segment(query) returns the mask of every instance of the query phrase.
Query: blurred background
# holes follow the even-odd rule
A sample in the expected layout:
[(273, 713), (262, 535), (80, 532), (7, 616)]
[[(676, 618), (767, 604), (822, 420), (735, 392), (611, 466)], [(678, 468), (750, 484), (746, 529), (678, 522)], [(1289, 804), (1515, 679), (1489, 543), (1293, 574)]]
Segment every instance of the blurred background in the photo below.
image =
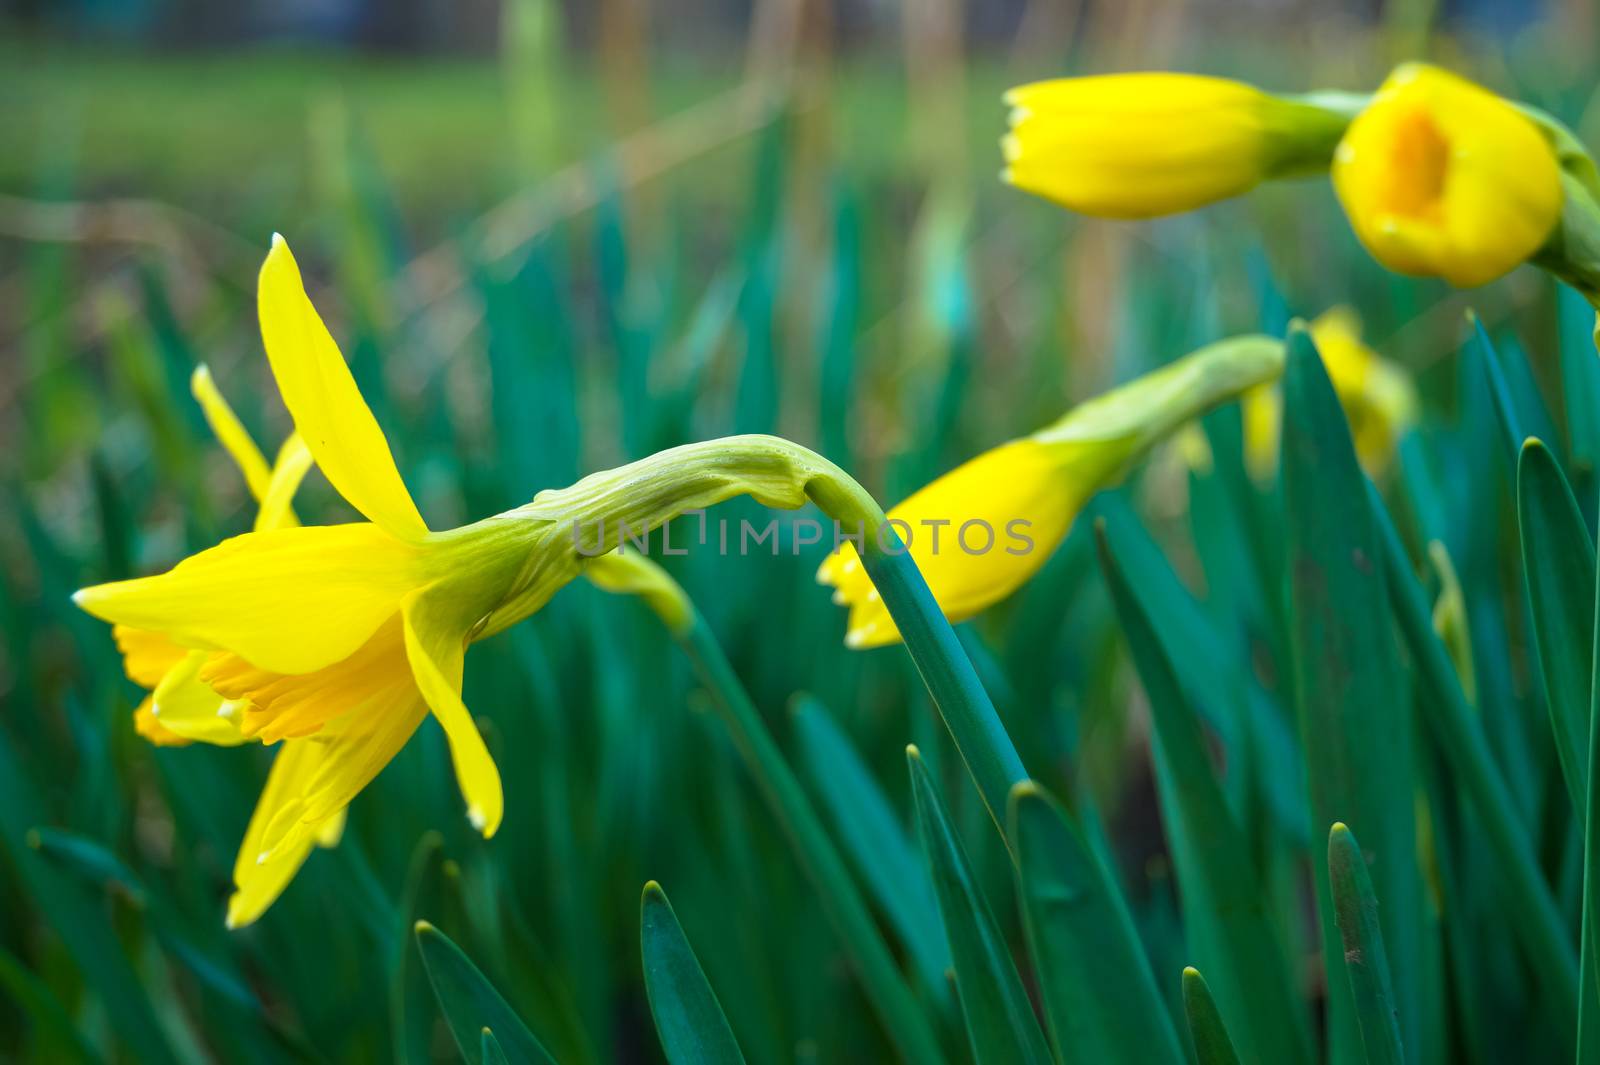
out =
[[(1587, 2), (1113, 2), (1109, 0), (609, 0), (196, 2), (189, 0), (0, 0), (0, 1060), (455, 1061), (418, 966), (410, 923), (426, 916), (471, 953), (563, 1062), (659, 1061), (638, 972), (638, 897), (647, 877), (665, 884), (752, 1062), (888, 1060), (890, 1052), (788, 848), (678, 652), (637, 604), (570, 587), (536, 618), (472, 652), (466, 690), (507, 778), (507, 821), (487, 844), (465, 824), (441, 735), (430, 722), (354, 807), (344, 844), (317, 855), (260, 924), (231, 934), (221, 924), (234, 854), (272, 752), (148, 746), (130, 727), (139, 692), (123, 677), (107, 628), (71, 608), (73, 588), (151, 571), (248, 527), (253, 504), (187, 393), (190, 370), (203, 361), (269, 454), (288, 431), (254, 324), (254, 279), (272, 231), (286, 234), (430, 525), (456, 525), (658, 448), (732, 432), (776, 431), (822, 451), (890, 503), (976, 451), (1037, 428), (1080, 400), (1215, 338), (1354, 303), (1378, 351), (1410, 368), (1441, 434), (1485, 409), (1455, 371), (1466, 307), (1529, 353), (1528, 396), (1547, 395), (1561, 349), (1584, 344), (1585, 310), (1531, 269), (1470, 294), (1386, 274), (1360, 251), (1323, 179), (1271, 188), (1196, 214), (1140, 225), (1079, 220), (998, 181), (1005, 87), (1065, 73), (1168, 68), (1239, 76), (1276, 90), (1371, 89), (1398, 58), (1426, 55), (1551, 111), (1596, 144), (1595, 7)], [(1099, 816), (1154, 957), (1179, 965), (1183, 950), (1133, 686), (1081, 527), (1036, 582), (963, 632), (1033, 773)], [(901, 649), (845, 652), (843, 615), (812, 582), (821, 547), (775, 557), (670, 559), (820, 802), (837, 770), (793, 746), (788, 709), (796, 692), (813, 693), (903, 821), (909, 811), (902, 748), (914, 740), (940, 771), (994, 905), (1016, 929), (1006, 861)], [(1250, 559), (1271, 544), (1190, 520), (1189, 500), (1215, 479), (1174, 451), (1096, 505), (1135, 512), (1218, 629), (1257, 657), (1273, 701), (1274, 594)], [(314, 473), (297, 504), (305, 521), (346, 520), (350, 512)], [(1229, 543), (1254, 593), (1205, 593)], [(1469, 453), (1439, 468), (1441, 499), (1482, 473)], [(947, 987), (923, 986), (953, 1026)], [(1524, 662), (1501, 680), (1526, 700)]]

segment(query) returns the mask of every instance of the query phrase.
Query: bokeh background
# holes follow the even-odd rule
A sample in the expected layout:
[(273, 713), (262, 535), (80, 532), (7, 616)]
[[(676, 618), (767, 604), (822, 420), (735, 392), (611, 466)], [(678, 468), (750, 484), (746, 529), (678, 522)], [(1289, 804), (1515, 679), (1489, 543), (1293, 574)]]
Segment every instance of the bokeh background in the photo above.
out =
[[(1429, 3), (789, 0), (199, 3), (192, 0), (5, 0), (0, 5), (0, 1061), (454, 1061), (409, 933), (426, 916), (469, 951), (563, 1062), (659, 1061), (638, 972), (638, 890), (649, 877), (664, 883), (752, 1062), (887, 1061), (890, 1052), (790, 851), (681, 657), (642, 608), (575, 585), (532, 620), (472, 652), (466, 690), (506, 776), (507, 820), (494, 841), (477, 840), (464, 820), (441, 735), (430, 722), (354, 807), (343, 845), (317, 854), (261, 923), (228, 933), (221, 922), (234, 852), (272, 752), (148, 746), (130, 727), (134, 701), (106, 628), (70, 606), (77, 586), (157, 570), (248, 525), (253, 505), (187, 393), (191, 368), (204, 361), (265, 449), (288, 432), (254, 325), (254, 277), (273, 230), (287, 235), (431, 525), (453, 525), (662, 447), (737, 431), (778, 432), (819, 449), (890, 502), (976, 451), (1038, 427), (1081, 399), (1216, 338), (1355, 303), (1376, 348), (1413, 371), (1441, 435), (1486, 411), (1456, 360), (1467, 306), (1529, 355), (1525, 396), (1548, 394), (1560, 351), (1585, 344), (1586, 310), (1530, 269), (1469, 295), (1384, 273), (1356, 246), (1324, 180), (1277, 187), (1192, 215), (1140, 225), (1079, 220), (998, 182), (1006, 86), (1058, 74), (1167, 68), (1241, 76), (1280, 90), (1371, 88), (1397, 58), (1426, 54), (1551, 111), (1596, 144), (1596, 11), (1589, 3)], [(1032, 772), (1102, 825), (1153, 958), (1175, 973), (1184, 951), (1150, 783), (1144, 715), (1081, 528), (1025, 592), (962, 631)], [(843, 615), (812, 582), (821, 547), (775, 557), (670, 559), (824, 810), (843, 769), (793, 737), (794, 695), (813, 694), (902, 821), (909, 813), (902, 748), (913, 740), (940, 772), (994, 906), (1016, 930), (1007, 863), (902, 651), (846, 652)], [(1135, 513), (1218, 631), (1253, 656), (1268, 700), (1283, 666), (1261, 531), (1216, 524), (1217, 480), (1173, 450), (1095, 505)], [(1489, 472), (1481, 451), (1451, 452), (1435, 484), (1444, 495)], [(350, 512), (314, 473), (298, 503), (306, 520), (345, 520)], [(1502, 684), (1513, 701), (1531, 699), (1517, 616)], [(1207, 593), (1222, 565), (1238, 578), (1227, 596)], [(953, 1026), (946, 987), (923, 986)]]

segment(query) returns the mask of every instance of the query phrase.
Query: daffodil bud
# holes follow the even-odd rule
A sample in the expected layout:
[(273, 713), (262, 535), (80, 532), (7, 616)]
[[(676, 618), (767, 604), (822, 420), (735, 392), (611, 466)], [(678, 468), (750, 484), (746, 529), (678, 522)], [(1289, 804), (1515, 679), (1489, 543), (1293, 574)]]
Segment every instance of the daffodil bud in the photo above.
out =
[(1011, 127), (1003, 142), (1006, 181), (1084, 214), (1116, 218), (1144, 218), (1185, 211), (1246, 192), (1264, 179), (1293, 176), (1325, 167), (1347, 119), (1341, 114), (1301, 101), (1274, 96), (1249, 85), (1223, 78), (1171, 73), (1133, 73), (1050, 80), (1015, 88), (1006, 94)]
[(1332, 175), (1336, 192), (1360, 241), (1384, 266), (1404, 274), (1441, 277), (1462, 288), (1493, 280), (1538, 253), (1561, 218), (1563, 199), (1561, 173), (1555, 149), (1533, 120), (1515, 105), (1452, 73), (1415, 62), (1398, 67), (1350, 124), (1335, 154)]
[[(1011, 594), (1037, 572), (1065, 536), (1078, 512), (1094, 493), (1117, 480), (1157, 442), (1217, 404), (1282, 373), (1284, 344), (1273, 338), (1251, 334), (1219, 342), (1080, 405), (1051, 426), (980, 455), (923, 488), (888, 512), (886, 524), (898, 532), (946, 616), (953, 622), (968, 618)], [(819, 568), (818, 582), (833, 586), (835, 602), (850, 608), (846, 643), (857, 648), (898, 642), (899, 633), (852, 544), (845, 544)]]

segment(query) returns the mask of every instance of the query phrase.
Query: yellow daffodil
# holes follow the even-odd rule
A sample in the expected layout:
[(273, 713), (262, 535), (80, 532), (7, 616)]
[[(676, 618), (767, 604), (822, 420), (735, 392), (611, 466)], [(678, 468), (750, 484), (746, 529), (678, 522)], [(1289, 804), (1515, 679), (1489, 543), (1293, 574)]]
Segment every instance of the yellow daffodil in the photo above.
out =
[[(1360, 462), (1369, 473), (1376, 475), (1387, 469), (1401, 435), (1416, 421), (1418, 409), (1417, 393), (1409, 375), (1399, 365), (1384, 359), (1362, 341), (1359, 317), (1348, 307), (1335, 307), (1311, 322), (1309, 330), (1347, 417)], [(1277, 467), (1283, 396), (1276, 382), (1269, 382), (1249, 391), (1242, 400), (1246, 460), (1252, 475), (1261, 480), (1269, 479)]]
[[(331, 842), (348, 803), (388, 763), (430, 711), (445, 731), (469, 819), (486, 837), (496, 832), (503, 809), (500, 775), (461, 696), (465, 648), (534, 613), (591, 558), (617, 548), (624, 530), (654, 530), (677, 514), (745, 493), (767, 505), (794, 509), (814, 497), (838, 512), (872, 516), (876, 508), (836, 466), (779, 437), (749, 436), (685, 445), (535, 496), (531, 503), (458, 529), (429, 530), (400, 478), (388, 446), (337, 347), (304, 291), (298, 267), (285, 242), (276, 236), (258, 280), (258, 312), (269, 363), (309, 459), (287, 453), (267, 476), (257, 528), (184, 560), (166, 574), (85, 588), (74, 597), (83, 609), (120, 627), (131, 673), (155, 681), (160, 722), (171, 729), (206, 715), (225, 718), (241, 737), (283, 744), (239, 851), (227, 922), (233, 927), (255, 920), (283, 890), (315, 842)], [(366, 521), (314, 528), (294, 525), (287, 503), (310, 458)], [(206, 704), (170, 718), (165, 688), (180, 686)], [(240, 459), (252, 488), (260, 488), (265, 462)], [(239, 453), (234, 422), (217, 433)], [(233, 741), (195, 729), (187, 738)]]
[[(904, 542), (946, 616), (954, 622), (968, 618), (1012, 593), (1038, 571), (1066, 534), (1080, 509), (1094, 493), (1121, 477), (1151, 446), (1211, 407), (1281, 373), (1284, 355), (1282, 342), (1265, 336), (1243, 336), (1213, 344), (1077, 407), (1047, 428), (983, 453), (926, 486), (888, 512), (888, 520)], [(845, 543), (819, 567), (818, 582), (834, 587), (834, 602), (850, 607), (846, 643), (855, 648), (897, 643), (900, 634), (851, 543)]]
[(1555, 228), (1562, 212), (1563, 195), (1557, 153), (1534, 121), (1511, 103), (1456, 75), (1423, 63), (1397, 67), (1363, 111), (1352, 121), (1336, 151), (1332, 172), (1336, 192), (1359, 239), (1377, 260), (1399, 273), (1442, 277), (1461, 288), (1484, 284), (1536, 254)]
[(1133, 73), (1049, 80), (1009, 90), (1010, 132), (1004, 137), (1005, 181), (1082, 213), (1113, 218), (1142, 218), (1181, 212), (1240, 194), (1267, 178), (1290, 176), (1322, 166), (1345, 121), (1338, 115), (1228, 79), (1176, 73)]

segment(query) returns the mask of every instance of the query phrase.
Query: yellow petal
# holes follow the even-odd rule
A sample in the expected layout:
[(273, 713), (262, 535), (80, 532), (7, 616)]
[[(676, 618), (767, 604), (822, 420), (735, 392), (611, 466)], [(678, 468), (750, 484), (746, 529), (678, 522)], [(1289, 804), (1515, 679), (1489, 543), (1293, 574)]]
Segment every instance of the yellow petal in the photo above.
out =
[(187, 746), (191, 741), (163, 727), (152, 711), (152, 700), (148, 695), (134, 712), (134, 725), (136, 733), (155, 746)]
[(325, 747), (324, 757), (314, 777), (308, 782), (300, 824), (310, 828), (346, 805), (390, 762), (420, 725), (428, 710), (414, 684), (407, 680), (385, 694), (328, 725), (309, 740)]
[(292, 506), (293, 496), (312, 464), (311, 453), (298, 433), (291, 433), (284, 443), (275, 462), (267, 488), (260, 501), (260, 506), (254, 526), (256, 531), (293, 527), (299, 524)]
[(423, 592), (408, 598), (404, 611), (406, 649), (411, 668), (424, 699), (446, 732), (458, 781), (468, 806), (469, 821), (487, 838), (495, 834), (503, 813), (503, 796), (499, 773), (460, 694), (464, 654), (464, 632), (451, 624), (445, 612), (438, 610)]
[(267, 494), (270, 472), (264, 456), (217, 387), (207, 367), (203, 364), (196, 367), (191, 376), (191, 392), (198, 403), (213, 433), (241, 470), (252, 495), (259, 503)]
[(113, 637), (123, 658), (125, 671), (130, 680), (146, 689), (155, 689), (168, 672), (186, 658), (189, 651), (161, 633), (117, 624), (113, 629)]
[(417, 540), (428, 531), (400, 476), (382, 431), (362, 398), (341, 353), (306, 294), (297, 265), (285, 241), (276, 233), (258, 280), (258, 311), (265, 347), (282, 397), (318, 465), (339, 493), (361, 513), (397, 537)]
[(308, 673), (347, 657), (398, 610), (400, 600), (417, 584), (418, 551), (371, 524), (292, 528), (244, 534), (187, 559), (166, 574), (84, 588), (73, 598), (87, 612), (113, 623), (161, 632), (187, 648), (233, 651), (261, 669), (282, 673)]
[(246, 741), (236, 721), (222, 714), (224, 700), (197, 677), (209, 654), (205, 651), (193, 651), (188, 654), (183, 662), (169, 671), (151, 695), (151, 713), (162, 727), (189, 740), (224, 746), (235, 746)]
[(305, 789), (322, 764), (326, 746), (310, 740), (284, 742), (273, 764), (236, 858), (234, 877), (236, 888), (228, 903), (227, 927), (236, 928), (253, 922), (278, 898), (308, 856), (314, 844), (332, 846), (337, 842), (346, 817), (342, 808), (295, 839), (279, 846), (262, 861), (263, 839), (268, 827), (287, 805), (301, 806)]
[[(889, 512), (889, 517), (947, 617), (958, 622), (1009, 595), (1030, 578), (1050, 556), (1090, 491), (1099, 486), (1091, 479), (1071, 475), (1073, 458), (1086, 450), (1084, 444), (1049, 445), (1026, 439), (1004, 444), (973, 459), (921, 489)], [(898, 642), (898, 630), (866, 574), (858, 564), (837, 587), (851, 607), (846, 641), (851, 647), (865, 648)]]

